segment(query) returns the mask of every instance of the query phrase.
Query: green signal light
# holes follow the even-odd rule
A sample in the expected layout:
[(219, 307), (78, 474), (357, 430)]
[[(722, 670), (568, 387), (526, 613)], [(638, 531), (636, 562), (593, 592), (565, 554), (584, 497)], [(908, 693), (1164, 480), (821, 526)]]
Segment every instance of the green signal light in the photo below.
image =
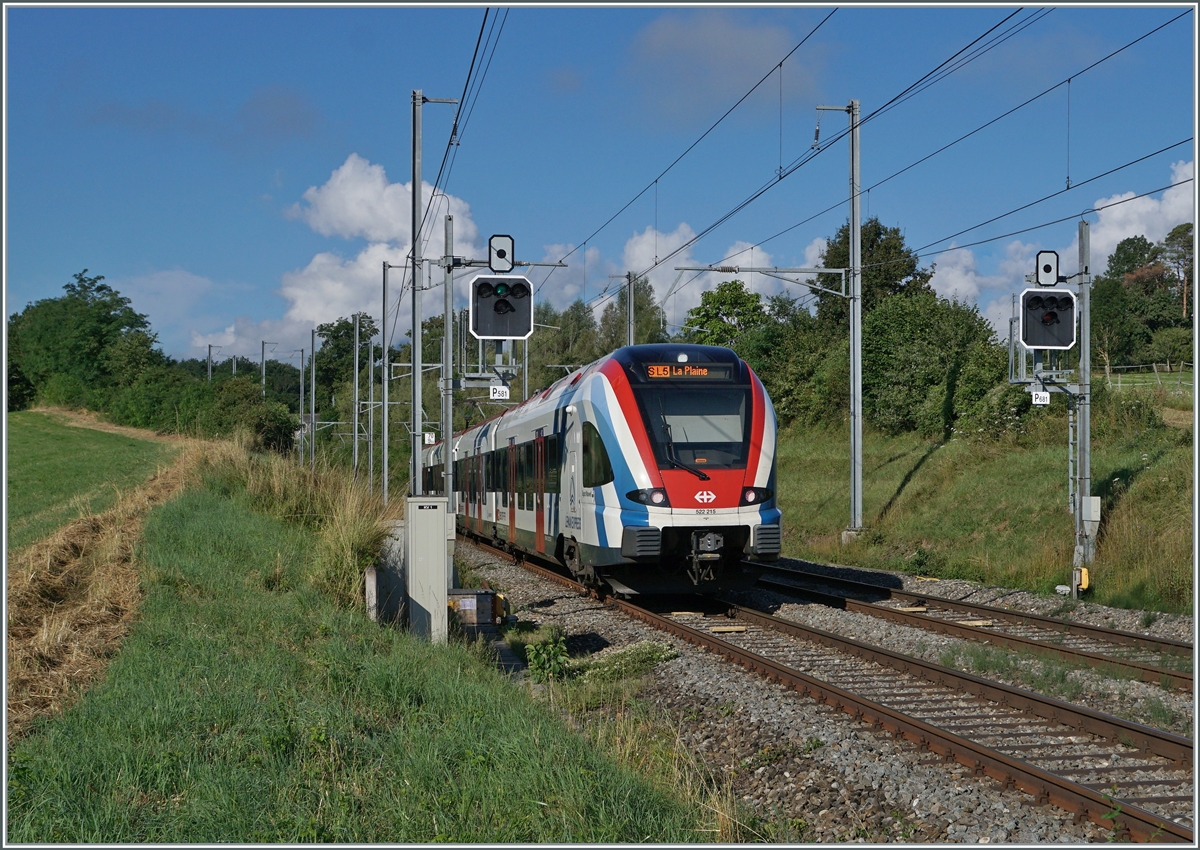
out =
[(510, 291), (510, 284), (502, 282), (496, 284), (494, 288), (494, 292), (497, 297), (504, 297), (508, 295)]

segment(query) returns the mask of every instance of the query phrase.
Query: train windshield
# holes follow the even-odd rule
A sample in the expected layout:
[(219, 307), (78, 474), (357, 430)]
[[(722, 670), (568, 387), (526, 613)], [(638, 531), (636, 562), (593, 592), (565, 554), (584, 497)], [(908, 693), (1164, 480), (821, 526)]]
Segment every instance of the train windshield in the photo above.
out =
[(693, 470), (746, 468), (750, 421), (750, 391), (749, 387), (647, 386), (634, 389), (658, 464), (662, 467), (689, 468)]

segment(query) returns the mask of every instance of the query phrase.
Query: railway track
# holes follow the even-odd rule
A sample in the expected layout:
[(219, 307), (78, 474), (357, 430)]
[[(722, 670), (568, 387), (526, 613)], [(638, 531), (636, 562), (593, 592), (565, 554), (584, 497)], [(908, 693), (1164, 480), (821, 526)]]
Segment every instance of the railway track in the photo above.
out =
[[(688, 604), (671, 603), (670, 610), (655, 610), (618, 599), (605, 600), (612, 607), (849, 714), (859, 720), (1010, 787), (1114, 830), (1118, 839), (1194, 843), (1192, 742), (1185, 738), (814, 629), (698, 595)], [(552, 570), (524, 561), (525, 568), (583, 594), (595, 592)]]
[(768, 567), (758, 579), (758, 584), (769, 589), (805, 597), (823, 604), (962, 639), (1055, 656), (1082, 666), (1104, 669), (1189, 693), (1193, 688), (1193, 644), (1098, 627), (1004, 609), (802, 571)]

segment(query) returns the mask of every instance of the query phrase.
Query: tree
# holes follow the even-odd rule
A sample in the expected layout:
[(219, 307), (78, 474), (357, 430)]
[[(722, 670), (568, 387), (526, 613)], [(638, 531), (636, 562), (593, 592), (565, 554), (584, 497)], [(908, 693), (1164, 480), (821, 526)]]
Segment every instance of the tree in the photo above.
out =
[(126, 331), (118, 336), (103, 354), (104, 365), (117, 386), (131, 386), (149, 368), (166, 364), (167, 358), (154, 347), (157, 342), (157, 333), (139, 329)]
[[(979, 402), (1003, 374), (996, 371), (993, 349), (998, 348), (991, 327), (975, 307), (928, 292), (911, 295), (893, 295), (882, 299), (871, 313), (864, 317), (863, 338), (863, 407), (866, 420), (889, 434), (914, 431), (948, 440), (959, 415)], [(959, 387), (964, 372), (970, 375), (972, 385)], [(983, 366), (968, 365), (982, 358)]]
[[(148, 318), (130, 308), (130, 301), (102, 282), (103, 276), (88, 276), (85, 269), (73, 276), (75, 281), (65, 285), (66, 295), (33, 303), (9, 318), (9, 356), (36, 393), (53, 374), (63, 376), (94, 390), (112, 385), (114, 362), (106, 355), (124, 334), (149, 329)], [(153, 344), (154, 335), (150, 334), (146, 338)]]
[[(861, 231), (862, 307), (864, 317), (884, 298), (890, 295), (933, 293), (929, 283), (934, 270), (919, 268), (919, 257), (907, 247), (900, 227), (885, 227), (873, 216), (863, 223)], [(844, 223), (828, 243), (822, 257), (822, 265), (827, 268), (848, 268), (850, 264), (849, 249), (849, 225)], [(818, 316), (821, 320), (845, 328), (848, 335), (849, 305), (848, 299), (822, 292), (818, 298)], [(818, 275), (819, 285), (837, 291), (841, 285), (841, 277), (830, 274)], [(847, 294), (850, 288), (847, 276)]]
[(1149, 348), (1152, 360), (1157, 363), (1165, 363), (1169, 371), (1173, 363), (1182, 370), (1182, 362), (1193, 362), (1193, 341), (1190, 329), (1181, 327), (1162, 328), (1153, 336)]
[[(335, 321), (318, 325), (317, 334), (323, 342), (313, 359), (317, 389), (316, 403), (319, 410), (331, 410), (333, 406), (332, 399), (340, 385), (347, 381), (352, 381), (355, 367), (354, 360), (354, 324), (353, 315), (349, 318), (340, 317)], [(359, 318), (360, 368), (366, 356), (366, 341), (379, 332), (369, 314), (359, 312)], [(438, 320), (440, 340), (440, 316)]]
[(700, 304), (688, 312), (685, 319), (684, 338), (693, 343), (728, 347), (740, 336), (765, 324), (768, 318), (759, 294), (748, 291), (741, 280), (735, 279), (719, 283), (715, 289), (702, 293)]
[(1194, 279), (1194, 257), (1193, 224), (1188, 221), (1173, 228), (1159, 245), (1159, 255), (1161, 260), (1173, 273), (1179, 285), (1182, 308), (1182, 319), (1186, 322), (1190, 313), (1189, 286)]
[[(669, 336), (663, 330), (665, 319), (661, 307), (656, 300), (652, 285), (647, 278), (641, 277), (634, 280), (634, 344), (665, 342)], [(626, 345), (628, 338), (628, 318), (626, 293), (623, 286), (618, 295), (609, 301), (600, 317), (597, 355), (601, 356)]]
[(1182, 275), (1190, 275), (1190, 235), (1190, 225), (1174, 228), (1163, 243), (1153, 244), (1142, 235), (1126, 238), (1119, 243), (1109, 259), (1105, 273), (1096, 279), (1093, 289), (1093, 329), (1094, 349), (1104, 359), (1108, 370), (1119, 360), (1147, 361), (1156, 358), (1150, 342), (1163, 329), (1188, 325), (1181, 317)]
[(1142, 330), (1139, 324), (1130, 317), (1127, 294), (1122, 281), (1116, 278), (1104, 276), (1097, 279), (1092, 288), (1090, 314), (1092, 347), (1094, 355), (1104, 362), (1106, 381), (1111, 385), (1111, 372), (1113, 364), (1122, 360), (1132, 351)]

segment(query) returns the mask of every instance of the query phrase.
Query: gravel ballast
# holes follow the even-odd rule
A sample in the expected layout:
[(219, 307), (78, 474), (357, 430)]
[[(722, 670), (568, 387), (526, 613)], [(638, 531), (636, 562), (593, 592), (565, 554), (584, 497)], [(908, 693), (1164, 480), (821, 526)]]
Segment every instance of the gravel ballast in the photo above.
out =
[[(559, 623), (572, 656), (603, 652), (648, 639), (674, 645), (679, 655), (654, 667), (638, 695), (675, 729), (679, 744), (709, 770), (727, 778), (751, 821), (755, 816), (771, 823), (770, 838), (800, 843), (841, 841), (933, 843), (1074, 844), (1110, 841), (1111, 832), (1014, 790), (1005, 790), (996, 782), (875, 730), (844, 713), (759, 678), (744, 669), (538, 577), (502, 558), (460, 543), (455, 558), (507, 596), (514, 615), (540, 625)], [(772, 591), (743, 591), (747, 606), (769, 606), (777, 615), (939, 663), (960, 641), (863, 615), (797, 601)], [(1191, 736), (1192, 696), (1129, 680), (1109, 680), (1088, 671), (1073, 671), (1083, 704)], [(1063, 601), (954, 581), (929, 582), (899, 574), (905, 589), (1045, 615), (1060, 609)], [(1145, 628), (1143, 614), (1081, 603), (1063, 619), (1192, 641), (1192, 617), (1162, 615)], [(1149, 718), (1176, 718), (1172, 727)]]

